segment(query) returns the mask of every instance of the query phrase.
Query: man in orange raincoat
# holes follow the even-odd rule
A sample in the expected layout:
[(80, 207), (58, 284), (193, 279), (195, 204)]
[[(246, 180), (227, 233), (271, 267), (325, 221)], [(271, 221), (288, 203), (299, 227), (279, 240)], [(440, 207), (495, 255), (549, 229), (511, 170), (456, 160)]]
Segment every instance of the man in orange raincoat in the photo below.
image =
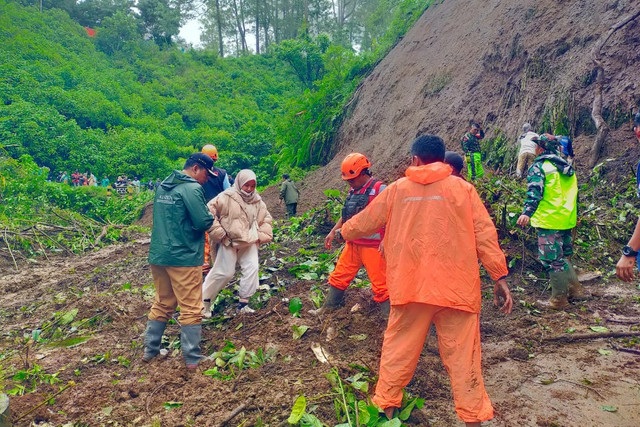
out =
[(505, 313), (510, 313), (513, 303), (505, 278), (508, 273), (505, 257), (499, 246), (495, 227), (473, 185), (451, 175), (452, 168), (444, 163), (445, 149), (443, 140), (434, 134), (417, 137), (412, 146), (412, 166), (407, 169), (406, 176), (390, 185), (362, 211), (344, 224), (340, 230), (345, 239), (351, 240), (366, 235), (385, 226), (384, 251), (387, 268), (387, 281), (391, 310), (382, 350), (379, 378), (373, 400), (391, 419), (395, 409), (401, 406), (402, 390), (412, 378), (432, 321), (436, 326), (441, 357), (450, 377), (457, 415), (468, 425), (476, 425), (493, 417), (493, 408), (485, 390), (481, 372), (481, 357), (479, 319), (481, 304), (481, 285), (478, 259), (495, 282), (494, 303)]

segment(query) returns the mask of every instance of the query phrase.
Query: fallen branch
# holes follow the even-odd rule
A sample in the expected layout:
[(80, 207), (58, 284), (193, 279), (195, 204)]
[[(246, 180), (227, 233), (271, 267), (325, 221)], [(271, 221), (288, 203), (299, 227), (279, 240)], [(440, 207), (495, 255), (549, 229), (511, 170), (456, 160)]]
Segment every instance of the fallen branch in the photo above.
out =
[(225, 424), (229, 422), (245, 409), (247, 405), (247, 403), (243, 403), (236, 408), (232, 411), (221, 421), (219, 425), (220, 427), (225, 425)]
[(39, 408), (44, 405), (52, 399), (60, 394), (70, 387), (75, 386), (75, 382), (71, 381), (69, 381), (67, 385), (63, 387), (57, 392), (49, 396), (48, 398), (32, 408), (28, 411), (23, 414), (19, 417), (12, 421), (15, 423), (33, 412)]
[(622, 347), (612, 344), (610, 344), (612, 348), (618, 351), (626, 352), (634, 354), (639, 354), (640, 356), (640, 350)]
[(590, 340), (608, 338), (617, 338), (635, 336), (640, 336), (640, 331), (633, 332), (614, 332), (598, 333), (588, 334), (568, 335), (564, 335), (546, 338), (541, 341), (552, 342), (569, 342), (583, 340)]
[(6, 234), (7, 229), (5, 228), (3, 237), (4, 239), (5, 244), (6, 244), (12, 259), (16, 270), (18, 270), (18, 268), (17, 263), (14, 256), (9, 243), (7, 239)]

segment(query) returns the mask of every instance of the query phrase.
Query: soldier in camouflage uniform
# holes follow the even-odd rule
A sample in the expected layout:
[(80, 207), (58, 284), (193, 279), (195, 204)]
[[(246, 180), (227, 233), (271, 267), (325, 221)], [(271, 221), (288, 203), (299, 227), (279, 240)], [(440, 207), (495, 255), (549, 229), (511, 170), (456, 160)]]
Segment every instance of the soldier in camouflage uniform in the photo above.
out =
[(484, 131), (479, 123), (472, 121), (470, 125), (471, 126), (470, 131), (464, 135), (461, 141), (461, 145), (465, 155), (468, 168), (468, 174), (469, 180), (475, 180), (475, 178), (481, 178), (484, 174), (481, 159), (481, 155), (480, 140), (484, 138)]
[(568, 298), (576, 299), (584, 299), (584, 294), (573, 267), (565, 258), (573, 253), (571, 232), (577, 221), (577, 181), (574, 169), (558, 152), (558, 143), (553, 135), (546, 134), (532, 139), (536, 144), (536, 159), (528, 171), (527, 182), (527, 196), (524, 209), (517, 222), (521, 226), (531, 225), (537, 229), (539, 258), (550, 277), (552, 295), (548, 305), (555, 309), (563, 309), (569, 306)]

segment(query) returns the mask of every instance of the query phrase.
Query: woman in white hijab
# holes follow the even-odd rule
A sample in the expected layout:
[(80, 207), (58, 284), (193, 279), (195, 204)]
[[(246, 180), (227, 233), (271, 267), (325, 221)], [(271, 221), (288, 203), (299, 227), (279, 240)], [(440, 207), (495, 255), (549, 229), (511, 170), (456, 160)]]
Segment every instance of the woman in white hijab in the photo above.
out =
[(259, 282), (259, 270), (258, 245), (272, 241), (273, 236), (272, 227), (272, 218), (260, 196), (255, 190), (257, 181), (255, 173), (245, 168), (238, 173), (233, 185), (213, 199), (207, 205), (214, 217), (214, 223), (209, 232), (210, 243), (218, 246), (213, 267), (205, 279), (203, 286), (204, 317), (211, 317), (211, 303), (233, 277), (238, 263), (242, 273), (239, 292), (239, 309), (242, 314), (255, 312), (248, 305), (249, 298), (256, 292)]

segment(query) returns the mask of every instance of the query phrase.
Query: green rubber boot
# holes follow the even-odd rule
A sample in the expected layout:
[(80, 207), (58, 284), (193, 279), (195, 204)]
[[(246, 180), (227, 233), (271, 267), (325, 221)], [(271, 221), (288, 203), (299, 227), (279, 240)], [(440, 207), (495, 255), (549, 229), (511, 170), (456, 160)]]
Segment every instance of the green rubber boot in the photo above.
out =
[(156, 320), (148, 320), (144, 342), (144, 350), (143, 361), (149, 362), (159, 354), (163, 334), (167, 323)]
[(197, 324), (193, 325), (181, 325), (181, 346), (184, 360), (188, 369), (195, 369), (202, 357), (200, 353), (201, 327), (201, 324)]
[(580, 283), (576, 272), (571, 264), (569, 264), (569, 268), (570, 278), (568, 286), (568, 298), (573, 300), (582, 301), (587, 299), (581, 284)]
[(549, 303), (550, 308), (557, 310), (563, 310), (569, 306), (568, 298), (567, 298), (570, 279), (570, 273), (568, 270), (560, 272), (553, 271), (549, 273), (552, 294)]

